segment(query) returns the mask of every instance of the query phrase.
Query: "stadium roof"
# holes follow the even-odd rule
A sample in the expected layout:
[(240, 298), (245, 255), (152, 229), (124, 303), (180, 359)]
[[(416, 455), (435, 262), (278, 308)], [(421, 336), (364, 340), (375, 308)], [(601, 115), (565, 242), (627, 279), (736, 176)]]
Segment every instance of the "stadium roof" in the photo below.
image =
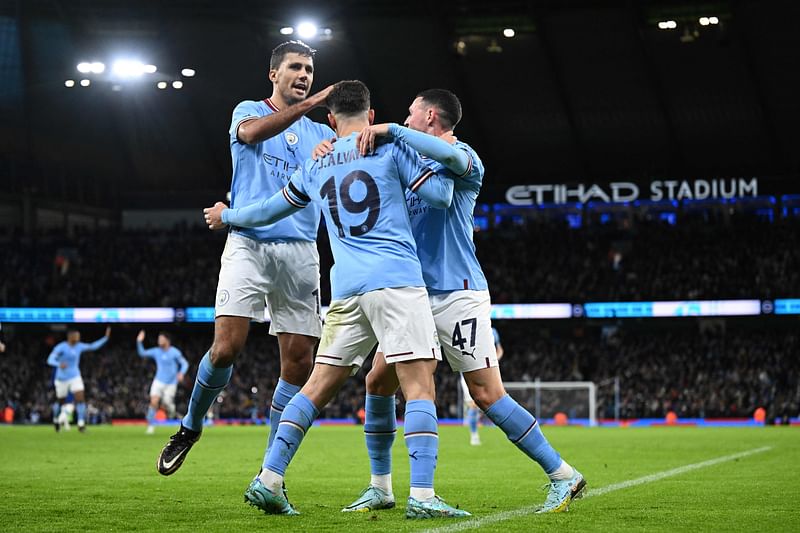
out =
[[(307, 19), (331, 31), (308, 41), (318, 49), (315, 90), (340, 79), (361, 79), (370, 86), (378, 120), (402, 121), (415, 92), (433, 86), (451, 88), (462, 98), (465, 116), (456, 134), (479, 150), (487, 169), (487, 182), (508, 183), (665, 175), (671, 176), (797, 174), (799, 154), (800, 34), (795, 30), (800, 8), (794, 2), (487, 2), (381, 2), (355, 1), (294, 3), (254, 1), (173, 0), (169, 2), (20, 0), (0, 5), (0, 174), (0, 193), (30, 191), (37, 196), (77, 200), (87, 204), (118, 207), (149, 204), (160, 198), (196, 204), (197, 195), (219, 195), (228, 189), (231, 171), (227, 132), (232, 109), (239, 100), (264, 98), (272, 92), (266, 77), (269, 50), (287, 37), (279, 31)], [(135, 82), (109, 79), (114, 60), (135, 59), (158, 68)], [(104, 74), (80, 74), (75, 67), (81, 62), (104, 62)], [(183, 67), (197, 70), (193, 78), (179, 75)], [(659, 22), (675, 22), (675, 28), (659, 29)], [(311, 117), (324, 122), (324, 112), (317, 110)], [(717, 17), (716, 24), (702, 24), (702, 18)], [(504, 29), (514, 29), (514, 37), (503, 36)], [(171, 88), (176, 79), (184, 83), (181, 89)]]

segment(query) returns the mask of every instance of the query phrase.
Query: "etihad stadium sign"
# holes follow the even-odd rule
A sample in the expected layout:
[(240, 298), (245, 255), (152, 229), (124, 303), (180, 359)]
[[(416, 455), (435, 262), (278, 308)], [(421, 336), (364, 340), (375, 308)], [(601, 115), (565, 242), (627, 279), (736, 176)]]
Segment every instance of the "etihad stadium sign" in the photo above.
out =
[(754, 197), (758, 195), (758, 177), (744, 178), (681, 180), (654, 180), (647, 183), (626, 182), (561, 184), (541, 184), (519, 185), (511, 187), (506, 191), (506, 199), (510, 204), (519, 205), (564, 204), (575, 202), (585, 203), (591, 201), (621, 203), (642, 200), (658, 201), (669, 200)]

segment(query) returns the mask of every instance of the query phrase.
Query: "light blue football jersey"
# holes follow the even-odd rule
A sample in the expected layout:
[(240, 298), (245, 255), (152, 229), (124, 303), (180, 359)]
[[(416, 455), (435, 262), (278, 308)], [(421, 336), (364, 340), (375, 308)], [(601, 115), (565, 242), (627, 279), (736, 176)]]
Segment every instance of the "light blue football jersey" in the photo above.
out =
[(496, 328), (492, 327), (491, 329), (493, 337), (495, 347), (496, 347), (501, 344), (500, 340), (500, 336), (499, 333)]
[(440, 163), (430, 159), (422, 158), (432, 169), (455, 178), (452, 204), (446, 209), (434, 209), (410, 190), (405, 196), (426, 286), (431, 294), (464, 290), (486, 290), (488, 285), (476, 256), (473, 235), (474, 222), (473, 213), (484, 175), (484, 167), (476, 152), (466, 143), (456, 141), (455, 146), (466, 151), (470, 161), (468, 168), (463, 176), (457, 177)]
[[(424, 287), (424, 283), (405, 201), (405, 190), (418, 191), (426, 181), (445, 180), (423, 164), (417, 153), (404, 143), (398, 141), (379, 145), (373, 154), (362, 158), (355, 141), (357, 133), (336, 141), (333, 152), (317, 161), (309, 161), (302, 170), (294, 175), (284, 191), (287, 201), (300, 208), (313, 201), (320, 206), (324, 215), (335, 263), (331, 271), (332, 299), (337, 300), (383, 288), (410, 287)], [(448, 184), (443, 190), (447, 191), (448, 200), (453, 186)]]
[(155, 379), (163, 383), (171, 385), (177, 383), (177, 373), (185, 374), (189, 366), (188, 362), (183, 356), (180, 350), (173, 346), (165, 350), (158, 346), (146, 350), (141, 343), (137, 341), (137, 351), (140, 357), (145, 358), (150, 358), (155, 361), (157, 369)]
[[(238, 126), (245, 120), (266, 116), (278, 111), (270, 99), (260, 101), (243, 101), (234, 108), (229, 134), (233, 169), (231, 191), (231, 207), (241, 207), (270, 197), (284, 187), (293, 173), (311, 156), (313, 150), (322, 140), (334, 138), (335, 134), (329, 127), (315, 122), (303, 116), (281, 133), (260, 143), (253, 145), (244, 144), (237, 139)], [(319, 224), (319, 208), (313, 207), (302, 212), (267, 226), (256, 228), (232, 228), (232, 230), (259, 241), (315, 241)]]
[[(63, 341), (56, 345), (49, 356), (47, 361), (48, 365), (56, 367), (55, 379), (62, 381), (73, 379), (81, 375), (79, 367), (80, 363), (80, 359), (83, 352), (97, 350), (107, 342), (108, 338), (105, 336), (92, 343), (88, 343), (79, 342), (74, 345), (70, 345), (67, 341)], [(65, 368), (61, 368), (61, 364), (65, 364)]]

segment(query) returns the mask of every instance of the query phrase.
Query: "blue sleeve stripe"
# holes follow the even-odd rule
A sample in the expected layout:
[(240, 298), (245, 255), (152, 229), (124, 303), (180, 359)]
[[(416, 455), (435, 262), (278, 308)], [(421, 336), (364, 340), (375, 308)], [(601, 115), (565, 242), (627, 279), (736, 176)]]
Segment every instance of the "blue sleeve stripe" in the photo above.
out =
[(292, 198), (291, 196), (288, 192), (286, 188), (283, 188), (282, 191), (285, 198), (292, 206), (299, 208), (303, 208), (307, 206), (307, 203), (302, 203)]
[(466, 150), (464, 150), (468, 157), (468, 166), (464, 173), (458, 176), (459, 178), (463, 178), (470, 174), (473, 168), (473, 164), (471, 154)]
[(429, 178), (435, 173), (429, 168), (426, 168), (424, 173), (414, 181), (410, 188), (411, 191), (414, 192)]

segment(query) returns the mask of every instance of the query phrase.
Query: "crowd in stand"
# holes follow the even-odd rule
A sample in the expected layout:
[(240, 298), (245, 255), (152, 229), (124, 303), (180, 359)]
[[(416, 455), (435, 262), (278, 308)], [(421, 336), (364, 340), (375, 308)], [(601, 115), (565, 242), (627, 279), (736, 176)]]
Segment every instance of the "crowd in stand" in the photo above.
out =
[[(522, 224), (504, 224), (475, 234), (476, 247), (495, 303), (689, 299), (774, 298), (800, 294), (800, 218), (779, 219), (771, 223), (742, 215), (711, 220), (706, 216), (684, 216), (677, 225), (642, 219), (623, 223), (591, 224), (575, 229), (562, 222), (529, 221)], [(200, 228), (178, 227), (170, 231), (156, 230), (78, 232), (70, 238), (61, 232), (25, 237), (15, 234), (0, 237), (4, 253), (0, 271), (0, 306), (94, 307), (99, 306), (208, 306), (213, 304), (225, 234)], [(319, 246), (322, 264), (322, 300), (327, 302), (330, 294), (327, 272), (332, 262), (326, 237), (321, 231)]]
[[(544, 328), (538, 322), (506, 321), (497, 322), (506, 354), (500, 365), (505, 381), (592, 381), (599, 384), (619, 378), (621, 418), (662, 418), (672, 411), (680, 417), (752, 417), (756, 408), (764, 406), (771, 418), (784, 416), (795, 417), (800, 413), (800, 334), (790, 329), (740, 329), (718, 321), (700, 331), (695, 324), (673, 330), (644, 330), (631, 326), (567, 330)], [(115, 327), (110, 342), (99, 351), (84, 354), (81, 365), (89, 403), (98, 422), (116, 418), (142, 418), (146, 409), (147, 395), (155, 369), (151, 361), (138, 358), (134, 341), (136, 328)], [(0, 356), (0, 389), (4, 400), (15, 408), (17, 421), (49, 420), (52, 397), (52, 369), (44, 364), (49, 351), (62, 335), (17, 326), (7, 340), (8, 350)], [(279, 374), (277, 343), (262, 326), (255, 328), (220, 402), (214, 407), (214, 414), (224, 418), (263, 419)], [(211, 326), (185, 326), (174, 332), (175, 341), (192, 365), (177, 397), (179, 413), (185, 410), (197, 363), (211, 342)], [(339, 395), (322, 413), (322, 417), (356, 420), (364, 401), (364, 377), (369, 365), (348, 382)], [(442, 362), (437, 371), (437, 405), (441, 419), (461, 417), (457, 376)], [(560, 399), (542, 406), (541, 416), (550, 417), (559, 409), (572, 416), (586, 417), (587, 399)], [(614, 418), (614, 389), (608, 385), (598, 388), (598, 418)], [(403, 401), (399, 397), (398, 414), (403, 415)], [(95, 338), (88, 332), (83, 336), (88, 340)]]
[[(703, 214), (682, 216), (678, 225), (636, 217), (574, 228), (552, 221), (503, 222), (475, 235), (476, 248), (488, 280), (494, 303), (797, 297), (800, 293), (800, 218), (778, 218), (773, 223), (743, 215), (722, 216)], [(619, 377), (621, 388), (619, 412), (623, 418), (660, 417), (671, 411), (682, 417), (749, 417), (759, 405), (775, 416), (797, 416), (800, 409), (799, 334), (786, 329), (768, 332), (756, 329), (725, 331), (725, 322), (704, 329), (650, 331), (628, 323), (622, 328), (561, 330), (540, 328), (541, 322), (505, 321), (499, 326), (507, 356), (500, 367), (506, 380), (587, 380), (602, 384)], [(143, 306), (212, 306), (225, 233), (181, 226), (169, 230), (50, 232), (25, 237), (15, 232), (0, 234), (3, 256), (0, 266), (0, 306), (18, 307)], [(143, 416), (154, 368), (135, 354), (135, 329), (119, 325), (106, 348), (83, 357), (82, 368), (92, 415), (97, 421)], [(48, 420), (52, 401), (52, 369), (44, 365), (48, 352), (64, 333), (15, 325), (6, 336), (7, 352), (0, 355), (0, 398), (15, 408), (18, 421)], [(277, 343), (261, 328), (256, 328), (215, 411), (219, 417), (262, 418), (278, 377)], [(175, 325), (176, 342), (193, 365), (178, 395), (178, 410), (185, 409), (197, 362), (211, 343), (211, 326)], [(365, 368), (347, 386), (323, 414), (327, 418), (355, 418), (363, 405)], [(445, 363), (437, 371), (439, 417), (461, 417), (458, 382)], [(323, 231), (320, 238), (323, 302), (329, 298), (328, 269), (332, 262)], [(613, 389), (604, 385), (599, 392), (598, 417), (611, 418), (615, 411)], [(542, 408), (558, 408), (557, 401), (546, 400)]]

